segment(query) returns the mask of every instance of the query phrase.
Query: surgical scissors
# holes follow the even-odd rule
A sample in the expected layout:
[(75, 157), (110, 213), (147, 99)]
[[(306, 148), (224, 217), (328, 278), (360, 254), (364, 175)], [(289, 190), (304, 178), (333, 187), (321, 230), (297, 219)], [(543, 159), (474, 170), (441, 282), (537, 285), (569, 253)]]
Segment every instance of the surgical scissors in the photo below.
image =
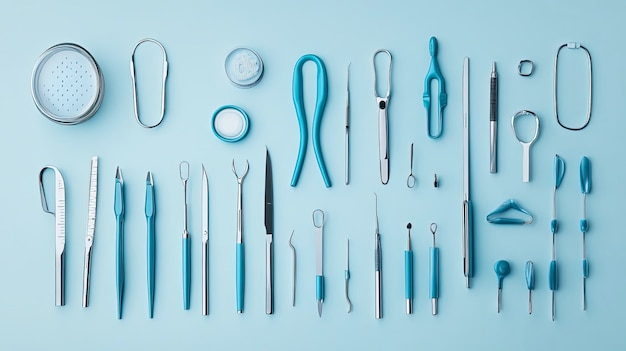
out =
[[(140, 126), (144, 128), (154, 128), (161, 124), (163, 120), (165, 111), (165, 95), (166, 97), (165, 89), (168, 70), (168, 65), (166, 52), (162, 44), (157, 40), (150, 38), (146, 38), (139, 41), (135, 46), (132, 52), (130, 66), (131, 74), (131, 78), (133, 86), (133, 99), (135, 119)], [(161, 50), (163, 55), (162, 68), (161, 102), (160, 118), (155, 124), (149, 125), (143, 123), (139, 116), (139, 111), (137, 93), (137, 86), (135, 74), (135, 54), (137, 47), (146, 42), (150, 42), (156, 44)]]
[[(55, 218), (55, 306), (65, 306), (65, 244), (66, 230), (65, 219), (66, 215), (65, 206), (65, 188), (63, 176), (59, 170), (53, 166), (44, 166), (39, 173), (39, 183), (41, 202), (44, 213), (52, 214)], [(43, 173), (48, 169), (53, 170), (55, 175), (55, 206), (54, 211), (49, 210), (43, 184)]]
[(237, 313), (243, 313), (244, 299), (244, 281), (245, 267), (244, 262), (243, 227), (242, 193), (243, 186), (243, 181), (247, 174), (249, 169), (249, 164), (247, 159), (243, 174), (240, 177), (237, 173), (235, 166), (234, 160), (233, 158), (232, 167), (232, 171), (237, 179), (238, 187), (237, 218), (236, 256), (236, 272), (237, 306)]
[(307, 142), (307, 125), (303, 93), (303, 77), (302, 70), (303, 66), (307, 61), (311, 61), (315, 63), (317, 67), (317, 88), (316, 101), (312, 129), (312, 140), (315, 156), (326, 187), (331, 187), (331, 183), (323, 158), (320, 142), (321, 122), (328, 94), (327, 87), (327, 75), (325, 66), (322, 60), (316, 55), (308, 54), (301, 57), (296, 63), (294, 69), (292, 87), (292, 96), (299, 124), (300, 137), (300, 141), (297, 159), (291, 182), (292, 187), (296, 186), (301, 172), (306, 152)]
[[(376, 100), (378, 107), (378, 122), (379, 150), (380, 172), (381, 180), (382, 184), (387, 184), (389, 180), (389, 154), (388, 131), (388, 119), (387, 112), (391, 90), (391, 78), (392, 56), (388, 50), (380, 49), (374, 53), (372, 60), (374, 71), (374, 91)], [(378, 96), (376, 66), (376, 56), (380, 53), (386, 53), (389, 57), (388, 75), (387, 86), (387, 90), (385, 96)]]
[[(317, 208), (312, 215), (313, 223), (315, 228), (316, 244), (316, 294), (318, 314), (321, 318), (322, 312), (322, 306), (324, 299), (324, 287), (323, 264), (323, 234), (325, 218), (324, 212)], [(317, 220), (321, 218), (321, 222)]]
[[(443, 110), (447, 104), (447, 94), (445, 90), (445, 82), (437, 61), (438, 49), (438, 43), (436, 37), (431, 37), (429, 41), (429, 51), (431, 58), (429, 69), (425, 78), (424, 87), (423, 102), (426, 110), (427, 130), (428, 137), (435, 140), (441, 136), (443, 129)], [(438, 100), (439, 104), (438, 115), (438, 124), (436, 132), (432, 132), (431, 120), (430, 116), (431, 94), (430, 84), (433, 79), (438, 81)]]
[[(557, 50), (554, 62), (554, 82), (553, 89), (554, 109), (554, 113), (558, 124), (565, 129), (573, 131), (578, 131), (583, 129), (590, 123), (592, 104), (592, 65), (590, 53), (586, 47), (577, 42), (571, 42), (560, 45)], [(579, 127), (569, 127), (563, 124), (559, 118), (558, 112), (557, 89), (557, 83), (558, 77), (557, 73), (559, 53), (565, 46), (569, 49), (582, 49), (586, 53), (588, 65), (588, 78), (589, 82), (588, 87), (589, 90), (587, 114), (586, 119), (583, 125)]]
[(410, 172), (407, 178), (407, 188), (411, 188), (415, 187), (416, 183), (416, 179), (413, 173), (413, 165), (414, 145), (415, 144), (411, 143), (410, 152)]
[(188, 214), (187, 191), (187, 184), (189, 177), (189, 164), (186, 160), (179, 163), (179, 173), (183, 187), (184, 199), (182, 245), (182, 273), (183, 277), (182, 281), (183, 285), (183, 306), (185, 310), (189, 310), (190, 306), (191, 273), (191, 260), (190, 256), (191, 252), (191, 241), (188, 230)]
[[(530, 148), (537, 138), (539, 133), (540, 125), (539, 118), (533, 111), (523, 110), (518, 112), (512, 117), (511, 121), (511, 125), (515, 136), (522, 146), (523, 152), (523, 182), (530, 182)], [(529, 115), (534, 117), (535, 121), (535, 128), (534, 135), (531, 140), (527, 141), (521, 140), (516, 128), (515, 123), (516, 119), (525, 115)]]

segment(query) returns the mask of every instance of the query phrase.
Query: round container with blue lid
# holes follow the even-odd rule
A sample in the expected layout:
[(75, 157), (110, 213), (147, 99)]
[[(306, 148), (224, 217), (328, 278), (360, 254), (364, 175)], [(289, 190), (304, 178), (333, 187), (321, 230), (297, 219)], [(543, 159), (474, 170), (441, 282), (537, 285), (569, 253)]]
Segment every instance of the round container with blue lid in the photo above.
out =
[(249, 120), (248, 116), (244, 110), (237, 106), (227, 105), (219, 108), (213, 113), (211, 125), (213, 132), (220, 140), (227, 142), (235, 142), (244, 138), (248, 132), (249, 126)]
[(230, 81), (236, 86), (240, 88), (249, 88), (255, 86), (259, 82), (263, 75), (264, 69), (263, 62), (259, 55), (253, 50), (245, 48), (236, 48), (228, 54), (225, 60), (225, 72)]

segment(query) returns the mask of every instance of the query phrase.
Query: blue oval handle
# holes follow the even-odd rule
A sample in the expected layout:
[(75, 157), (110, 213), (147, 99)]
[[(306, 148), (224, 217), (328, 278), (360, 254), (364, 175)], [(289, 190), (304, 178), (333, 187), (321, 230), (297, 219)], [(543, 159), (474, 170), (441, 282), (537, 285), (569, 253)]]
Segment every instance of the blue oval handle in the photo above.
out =
[(591, 168), (589, 159), (585, 156), (581, 159), (580, 166), (580, 182), (581, 192), (584, 194), (589, 194), (591, 189)]

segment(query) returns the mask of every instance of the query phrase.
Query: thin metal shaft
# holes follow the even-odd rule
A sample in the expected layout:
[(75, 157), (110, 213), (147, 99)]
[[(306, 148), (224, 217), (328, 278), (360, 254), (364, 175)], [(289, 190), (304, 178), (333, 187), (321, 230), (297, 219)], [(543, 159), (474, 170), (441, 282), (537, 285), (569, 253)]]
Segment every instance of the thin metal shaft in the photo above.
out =
[(292, 306), (295, 306), (296, 288), (296, 251), (294, 246), (293, 245), (292, 240), (294, 232), (293, 230), (289, 239), (289, 245), (292, 251)]
[(348, 185), (350, 176), (349, 167), (349, 136), (350, 114), (350, 63), (347, 68), (347, 72), (346, 95), (346, 100), (345, 123), (345, 184)]
[(498, 288), (497, 306), (497, 311), (499, 314), (501, 310), (502, 294), (502, 289), (500, 288)]

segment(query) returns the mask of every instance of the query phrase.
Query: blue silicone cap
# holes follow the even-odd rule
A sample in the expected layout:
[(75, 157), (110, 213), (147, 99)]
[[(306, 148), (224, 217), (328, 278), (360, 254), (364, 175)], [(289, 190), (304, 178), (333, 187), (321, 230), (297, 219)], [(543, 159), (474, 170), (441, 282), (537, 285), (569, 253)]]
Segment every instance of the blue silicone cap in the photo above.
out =
[(226, 105), (217, 109), (212, 116), (211, 128), (216, 137), (221, 140), (227, 142), (235, 142), (244, 138), (247, 134), (249, 127), (249, 120), (248, 116), (244, 110), (237, 106), (231, 105)]

